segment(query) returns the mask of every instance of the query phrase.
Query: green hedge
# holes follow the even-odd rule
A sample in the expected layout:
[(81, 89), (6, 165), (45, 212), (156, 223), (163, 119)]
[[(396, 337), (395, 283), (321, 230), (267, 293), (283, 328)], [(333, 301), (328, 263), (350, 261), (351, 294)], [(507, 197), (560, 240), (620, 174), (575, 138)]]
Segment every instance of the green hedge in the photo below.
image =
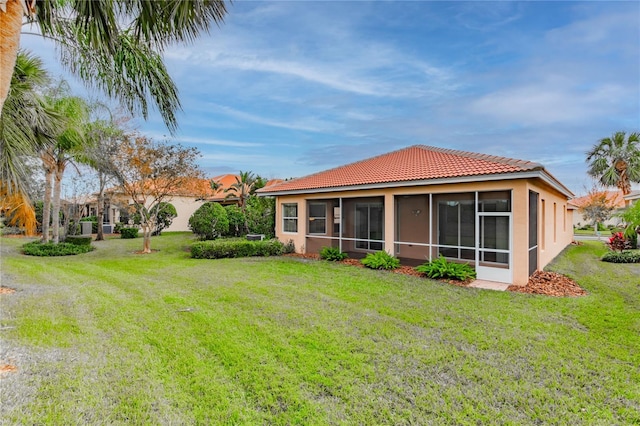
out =
[(75, 235), (71, 235), (66, 237), (65, 242), (68, 243), (80, 246), (90, 246), (93, 237), (89, 236)]
[(285, 253), (285, 245), (275, 239), (258, 241), (238, 240), (220, 240), (196, 242), (191, 245), (191, 257), (198, 259), (238, 258), (238, 257), (261, 256), (276, 256)]
[(22, 251), (24, 255), (39, 256), (62, 256), (82, 254), (94, 250), (94, 247), (90, 245), (78, 245), (66, 242), (60, 243), (43, 243), (39, 241), (33, 241), (35, 242), (28, 243), (22, 246)]
[(614, 263), (640, 263), (640, 251), (624, 251), (620, 252), (614, 251), (610, 251), (603, 256), (602, 261)]
[(121, 238), (124, 239), (130, 239), (137, 238), (139, 233), (139, 229), (135, 227), (131, 227), (133, 228), (121, 228), (120, 230)]

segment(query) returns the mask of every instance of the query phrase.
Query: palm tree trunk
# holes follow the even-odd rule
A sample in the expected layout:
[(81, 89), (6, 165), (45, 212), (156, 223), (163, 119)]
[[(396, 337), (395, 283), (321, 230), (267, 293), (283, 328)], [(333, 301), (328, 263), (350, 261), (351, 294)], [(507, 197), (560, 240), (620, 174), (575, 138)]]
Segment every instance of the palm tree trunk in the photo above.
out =
[(53, 174), (50, 168), (45, 166), (45, 188), (43, 204), (42, 231), (42, 240), (45, 244), (49, 242), (49, 233), (51, 216), (52, 190), (52, 186)]
[(8, 0), (6, 4), (6, 12), (0, 11), (0, 116), (5, 101), (8, 95), (11, 79), (13, 74), (19, 47), (22, 20), (24, 12), (19, 0)]
[(55, 174), (53, 195), (52, 218), (53, 242), (58, 244), (60, 241), (60, 222), (61, 192), (61, 182), (65, 168), (64, 164), (59, 164), (55, 171)]

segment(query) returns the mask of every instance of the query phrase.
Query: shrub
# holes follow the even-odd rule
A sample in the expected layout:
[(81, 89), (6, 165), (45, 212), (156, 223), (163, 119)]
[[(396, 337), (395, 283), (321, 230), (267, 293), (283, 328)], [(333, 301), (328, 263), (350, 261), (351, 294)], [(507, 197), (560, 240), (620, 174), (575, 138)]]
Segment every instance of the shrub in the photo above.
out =
[(282, 243), (275, 239), (256, 241), (241, 240), (236, 240), (201, 241), (191, 245), (191, 257), (198, 259), (238, 258), (238, 257), (261, 256), (275, 256), (283, 254), (285, 247)]
[(415, 270), (426, 275), (427, 277), (437, 279), (450, 279), (462, 281), (476, 277), (476, 271), (468, 264), (464, 263), (464, 264), (447, 261), (441, 254), (438, 258), (416, 267)]
[(365, 258), (360, 261), (365, 266), (372, 269), (383, 269), (390, 270), (398, 268), (400, 265), (400, 261), (396, 257), (392, 256), (385, 251), (378, 251), (374, 253), (368, 253)]
[(229, 220), (229, 230), (223, 235), (228, 236), (233, 236), (237, 237), (241, 236), (245, 234), (245, 216), (242, 210), (237, 205), (233, 204), (224, 207), (225, 211), (227, 212), (227, 216)]
[(130, 239), (137, 238), (139, 233), (139, 229), (136, 227), (124, 227), (120, 229), (121, 238), (124, 239)]
[(349, 256), (337, 247), (332, 247), (326, 246), (321, 249), (319, 254), (321, 259), (331, 261), (339, 261), (343, 260)]
[(173, 219), (177, 217), (177, 212), (175, 207), (171, 203), (165, 202), (161, 202), (158, 204), (154, 205), (150, 211), (151, 215), (155, 215), (157, 210), (157, 221), (152, 235), (161, 235), (162, 230), (168, 228), (171, 224)]
[(33, 241), (22, 246), (22, 251), (25, 255), (38, 256), (62, 256), (82, 254), (92, 251), (94, 248), (90, 245), (78, 245), (66, 242), (60, 243), (43, 243), (39, 241)]
[(615, 251), (612, 251), (607, 253), (602, 257), (602, 261), (614, 263), (640, 263), (640, 251), (623, 251), (619, 252)]
[(189, 227), (201, 240), (212, 240), (227, 232), (229, 228), (229, 222), (226, 211), (220, 204), (212, 202), (207, 202), (197, 209), (189, 219)]
[(65, 238), (65, 242), (68, 243), (81, 246), (90, 246), (92, 240), (92, 236), (73, 235), (69, 235)]
[(295, 244), (293, 240), (291, 239), (285, 244), (284, 245), (283, 250), (283, 254), (286, 254), (295, 253)]
[(619, 232), (612, 234), (608, 241), (609, 248), (613, 251), (617, 251), (621, 252), (628, 249), (632, 248), (632, 242), (628, 239), (625, 236), (622, 232)]
[(263, 234), (268, 238), (273, 238), (275, 234), (275, 198), (251, 196), (246, 201), (245, 213), (248, 226), (250, 233)]

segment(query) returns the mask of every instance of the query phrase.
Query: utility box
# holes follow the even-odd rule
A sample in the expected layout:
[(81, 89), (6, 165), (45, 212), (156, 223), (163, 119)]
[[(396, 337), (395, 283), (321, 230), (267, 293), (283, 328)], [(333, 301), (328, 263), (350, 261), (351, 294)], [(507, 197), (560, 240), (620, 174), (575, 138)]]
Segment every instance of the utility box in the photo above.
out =
[(91, 235), (92, 233), (92, 222), (83, 221), (85, 222), (80, 222), (81, 228), (81, 234), (84, 235)]
[(103, 224), (103, 234), (112, 234), (113, 232), (113, 225), (111, 224)]

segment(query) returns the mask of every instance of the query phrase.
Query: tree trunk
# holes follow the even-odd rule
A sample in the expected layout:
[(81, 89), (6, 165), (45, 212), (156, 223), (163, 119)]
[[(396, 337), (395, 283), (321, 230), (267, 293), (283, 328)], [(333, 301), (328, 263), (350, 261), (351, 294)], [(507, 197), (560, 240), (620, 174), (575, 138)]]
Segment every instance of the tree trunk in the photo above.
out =
[(18, 0), (8, 0), (6, 4), (6, 12), (0, 11), (0, 114), (1, 114), (4, 103), (8, 95), (11, 80), (14, 70), (19, 46), (21, 29), (24, 12), (22, 6)]
[(51, 169), (45, 166), (45, 188), (43, 204), (42, 231), (42, 240), (45, 244), (49, 242), (49, 234), (51, 215), (52, 184), (53, 174)]
[(61, 196), (61, 181), (63, 176), (64, 170), (64, 165), (60, 164), (56, 169), (54, 177), (53, 203), (52, 208), (52, 219), (53, 241), (56, 244), (60, 242), (60, 221), (59, 214), (60, 216)]
[(142, 226), (143, 232), (143, 248), (142, 253), (146, 254), (151, 253), (151, 236), (152, 228), (150, 225), (146, 224), (147, 225)]
[(102, 218), (104, 209), (104, 193), (103, 174), (99, 172), (99, 184), (100, 186), (98, 196), (97, 216), (98, 218), (98, 227), (96, 241), (102, 241), (104, 238), (102, 222)]

